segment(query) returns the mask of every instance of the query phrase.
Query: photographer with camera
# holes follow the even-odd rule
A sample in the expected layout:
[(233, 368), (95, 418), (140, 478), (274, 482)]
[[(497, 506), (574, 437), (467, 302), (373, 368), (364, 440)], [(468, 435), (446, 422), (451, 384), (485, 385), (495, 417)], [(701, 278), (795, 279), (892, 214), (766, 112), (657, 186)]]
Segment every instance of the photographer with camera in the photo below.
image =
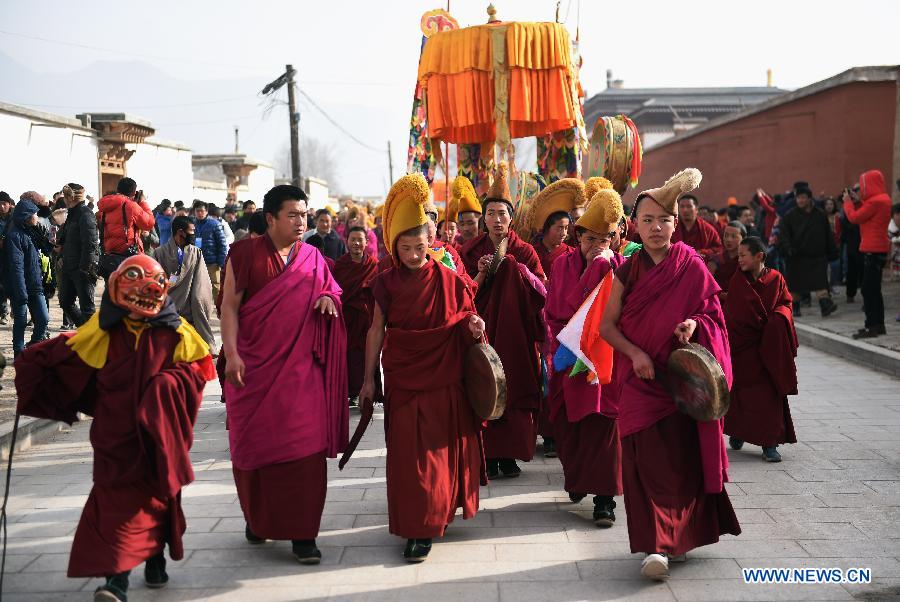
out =
[(143, 191), (138, 191), (136, 183), (133, 179), (125, 177), (118, 182), (116, 194), (106, 195), (98, 203), (98, 221), (102, 246), (98, 273), (106, 279), (125, 258), (144, 253), (140, 232), (154, 229), (155, 221), (151, 208), (145, 200)]
[(62, 258), (62, 268), (59, 274), (59, 298), (60, 306), (77, 327), (85, 323), (95, 312), (94, 294), (97, 277), (98, 249), (99, 243), (96, 219), (84, 201), (85, 195), (84, 187), (76, 183), (70, 183), (63, 187), (63, 197), (68, 210), (65, 223), (57, 238), (57, 242)]

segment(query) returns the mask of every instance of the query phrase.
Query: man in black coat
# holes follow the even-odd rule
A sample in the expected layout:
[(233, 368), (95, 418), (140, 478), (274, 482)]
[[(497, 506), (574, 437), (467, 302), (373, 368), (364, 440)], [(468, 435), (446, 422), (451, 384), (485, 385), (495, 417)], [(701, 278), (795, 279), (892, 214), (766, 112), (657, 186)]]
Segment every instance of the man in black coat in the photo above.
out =
[(70, 183), (63, 188), (64, 197), (68, 211), (66, 221), (57, 239), (62, 255), (62, 269), (59, 275), (59, 297), (60, 305), (77, 327), (83, 325), (95, 312), (94, 294), (97, 277), (97, 264), (99, 256), (99, 240), (97, 222), (94, 214), (84, 203), (84, 189), (80, 184)]
[(802, 295), (816, 292), (823, 318), (836, 311), (837, 307), (831, 298), (828, 281), (828, 263), (838, 258), (838, 252), (828, 220), (824, 212), (813, 205), (813, 197), (811, 189), (801, 187), (795, 191), (796, 206), (785, 215), (781, 223), (779, 239), (779, 247), (786, 259), (787, 267), (787, 284), (795, 299), (794, 314), (800, 316), (799, 306), (796, 300)]

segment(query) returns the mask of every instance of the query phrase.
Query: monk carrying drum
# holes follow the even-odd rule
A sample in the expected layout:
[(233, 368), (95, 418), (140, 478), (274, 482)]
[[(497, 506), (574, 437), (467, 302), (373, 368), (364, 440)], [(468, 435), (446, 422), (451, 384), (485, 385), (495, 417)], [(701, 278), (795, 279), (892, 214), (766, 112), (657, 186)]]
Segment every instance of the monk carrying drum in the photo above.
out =
[(483, 460), (480, 429), (482, 421), (472, 410), (463, 387), (463, 366), (467, 351), (483, 337), (484, 322), (475, 312), (473, 293), (465, 279), (435, 259), (428, 243), (428, 220), (423, 207), (429, 196), (428, 184), (420, 174), (406, 175), (392, 186), (384, 207), (384, 237), (394, 265), (377, 276), (372, 287), (376, 303), (373, 321), (367, 337), (365, 379), (360, 395), (363, 405), (370, 405), (375, 395), (375, 374), (384, 343), (382, 360), (386, 389), (387, 494), (390, 532), (408, 539), (403, 555), (408, 562), (423, 562), (431, 549), (433, 537), (441, 537), (460, 506), (466, 519), (474, 517), (478, 509)]
[(613, 380), (619, 388), (619, 428), (622, 444), (624, 493), (631, 551), (647, 553), (640, 570), (645, 577), (657, 580), (668, 578), (669, 559), (680, 560), (688, 550), (716, 542), (722, 533), (740, 534), (740, 527), (722, 482), (727, 480), (727, 458), (722, 435), (722, 419), (700, 422), (680, 412), (664, 381), (671, 351), (693, 341), (712, 353), (730, 385), (731, 360), (727, 334), (718, 294), (719, 288), (698, 253), (683, 243), (670, 242), (677, 223), (677, 203), (680, 195), (697, 187), (702, 176), (697, 169), (687, 169), (667, 181), (662, 187), (642, 192), (636, 199), (631, 217), (645, 246), (615, 271), (616, 277), (601, 326), (602, 337), (615, 348)]

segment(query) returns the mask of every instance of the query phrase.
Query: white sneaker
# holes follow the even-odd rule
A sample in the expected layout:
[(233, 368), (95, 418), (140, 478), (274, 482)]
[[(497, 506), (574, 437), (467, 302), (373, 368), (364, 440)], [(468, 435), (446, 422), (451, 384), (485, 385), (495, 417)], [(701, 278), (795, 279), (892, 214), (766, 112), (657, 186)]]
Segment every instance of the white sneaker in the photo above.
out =
[(664, 581), (669, 577), (668, 566), (668, 558), (664, 554), (654, 553), (646, 556), (641, 565), (641, 574), (646, 578), (657, 581)]

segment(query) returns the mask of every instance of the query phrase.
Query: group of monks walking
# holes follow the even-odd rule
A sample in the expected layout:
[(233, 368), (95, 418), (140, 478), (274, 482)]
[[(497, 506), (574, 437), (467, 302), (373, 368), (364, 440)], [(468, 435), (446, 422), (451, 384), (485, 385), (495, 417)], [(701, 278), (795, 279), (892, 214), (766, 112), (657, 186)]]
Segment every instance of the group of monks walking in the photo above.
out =
[[(741, 528), (723, 485), (728, 479), (724, 431), (736, 450), (746, 442), (763, 447), (765, 460), (778, 461), (777, 445), (795, 440), (786, 396), (796, 393), (796, 340), (790, 310), (791, 298), (779, 273), (764, 266), (766, 248), (759, 239), (727, 236), (717, 265), (686, 242), (696, 234), (678, 220), (678, 207), (700, 183), (700, 172), (690, 168), (638, 196), (627, 217), (618, 194), (604, 178), (559, 180), (543, 189), (531, 203), (525, 221), (538, 236), (525, 241), (510, 227), (516, 215), (502, 163), (484, 200), (465, 178), (457, 178), (445, 220), (458, 223), (458, 236), (438, 235), (438, 217), (426, 180), (414, 173), (393, 184), (382, 210), (377, 242), (387, 253), (381, 258), (367, 250), (370, 232), (361, 224), (346, 230), (348, 254), (331, 263), (313, 245), (302, 243), (308, 209), (305, 192), (293, 186), (277, 185), (264, 196), (267, 233), (235, 243), (226, 262), (219, 299), (222, 345), (219, 359), (234, 479), (250, 544), (291, 539), (293, 556), (302, 564), (318, 564), (322, 555), (316, 543), (327, 491), (327, 460), (348, 449), (349, 398), (358, 398), (365, 418), (375, 402), (384, 402), (389, 531), (406, 541), (403, 558), (421, 563), (461, 510), (463, 520), (478, 513), (480, 488), (495, 479), (517, 477), (536, 452), (538, 435), (548, 458), (558, 456), (564, 473), (564, 488), (573, 504), (592, 495), (594, 524), (604, 529), (616, 525), (615, 497), (623, 494), (631, 552), (644, 554), (640, 570), (649, 579), (666, 579), (670, 562)], [(79, 411), (94, 416), (95, 484), (75, 537), (68, 575), (105, 577), (96, 600), (127, 600), (129, 571), (145, 561), (145, 580), (152, 588), (166, 585), (164, 546), (178, 560), (184, 526), (179, 490), (193, 479), (188, 456), (204, 381), (212, 378), (210, 350), (187, 323), (172, 314), (165, 274), (150, 265), (124, 267), (113, 276), (97, 319), (73, 333), (27, 348), (16, 362), (20, 413), (72, 422)], [(709, 350), (731, 387), (731, 408), (724, 420), (699, 422), (679, 411), (661, 376), (671, 351), (691, 341)], [(598, 333), (615, 350), (609, 383), (573, 371), (557, 336), (599, 284), (610, 284)], [(464, 360), (470, 347), (486, 341), (496, 349), (507, 377), (506, 410), (500, 419), (485, 421), (475, 413), (463, 385)], [(496, 250), (507, 249), (498, 265)]]

